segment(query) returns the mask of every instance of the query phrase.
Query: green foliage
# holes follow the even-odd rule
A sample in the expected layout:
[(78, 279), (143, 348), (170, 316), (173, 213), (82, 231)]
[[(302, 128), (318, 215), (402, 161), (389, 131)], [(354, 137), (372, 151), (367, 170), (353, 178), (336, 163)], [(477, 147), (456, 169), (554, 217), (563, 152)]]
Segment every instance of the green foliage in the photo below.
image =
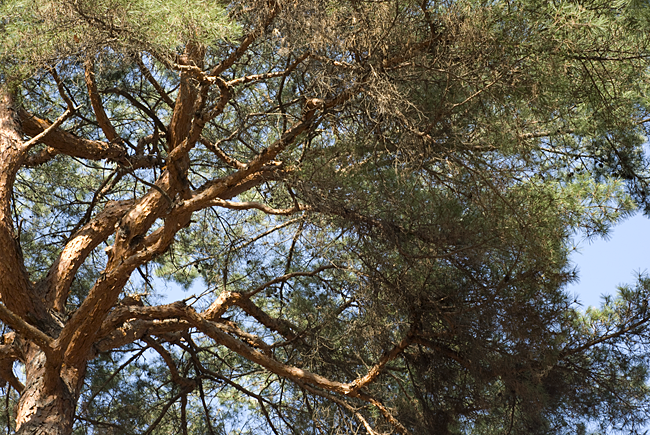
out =
[(86, 1), (52, 0), (43, 1), (19, 0), (0, 3), (0, 16), (4, 17), (0, 31), (2, 42), (0, 54), (3, 61), (0, 72), (7, 80), (19, 80), (29, 76), (41, 68), (54, 64), (67, 57), (80, 58), (100, 52), (111, 51), (124, 52), (139, 47), (165, 57), (190, 40), (205, 44), (213, 44), (238, 35), (237, 25), (228, 20), (225, 4), (215, 0), (184, 0), (172, 1), (150, 0), (90, 0)]
[[(20, 171), (14, 190), (15, 220), (29, 273), (34, 282), (43, 277), (66, 241), (109, 202), (141, 197), (167, 169), (169, 124), (174, 110), (163, 100), (177, 97), (180, 81), (176, 61), (189, 44), (205, 51), (204, 73), (233, 53), (252, 28), (262, 35), (221, 77), (226, 80), (280, 71), (310, 52), (290, 73), (237, 83), (226, 111), (204, 125), (203, 137), (233, 159), (249, 163), (304, 115), (306, 98), (334, 98), (344, 90), (362, 89), (345, 104), (316, 113), (314, 124), (277, 157), (275, 170), (255, 187), (228, 199), (287, 210), (300, 202), (308, 211), (286, 216), (214, 206), (196, 212), (168, 250), (131, 277), (128, 290), (149, 292), (159, 279), (206, 290), (189, 301), (200, 312), (223, 291), (243, 293), (260, 290), (249, 298), (268, 318), (231, 307), (219, 322), (244, 341), (256, 335), (276, 360), (344, 383), (361, 377), (411, 331), (415, 339), (363, 390), (384, 404), (407, 429), (417, 434), (584, 433), (591, 427), (625, 433), (640, 428), (648, 416), (647, 304), (650, 280), (645, 276), (599, 308), (581, 312), (564, 291), (576, 276), (568, 259), (574, 237), (604, 236), (615, 223), (639, 209), (648, 212), (648, 159), (642, 147), (647, 137), (649, 12), (645, 2), (601, 1), (283, 2), (275, 21), (263, 28), (272, 2), (63, 0), (3, 2), (0, 8), (0, 72), (5, 82), (17, 85), (24, 109), (53, 120), (66, 106), (58, 90), (64, 88), (79, 109), (63, 128), (83, 138), (104, 140), (84, 84), (82, 62), (87, 56), (96, 59), (98, 88), (104, 106), (127, 152), (154, 162), (141, 168), (60, 156)], [(395, 430), (377, 410), (356, 399), (309, 388), (272, 373), (190, 329), (158, 336), (179, 376), (195, 383), (185, 394), (169, 365), (149, 349), (123, 368), (122, 364), (142, 350), (139, 344), (101, 354), (88, 368), (74, 433), (141, 433), (153, 424), (152, 433), (356, 433), (362, 426), (355, 411), (380, 432)], [(187, 195), (235, 172), (211, 147), (198, 144), (188, 154)], [(81, 266), (67, 307), (76, 309), (108, 263), (103, 249), (115, 242), (112, 235)], [(206, 87), (201, 102), (213, 107), (223, 93)], [(280, 277), (323, 268), (318, 274)], [(163, 226), (162, 218), (147, 233)], [(162, 96), (153, 82), (167, 90)]]

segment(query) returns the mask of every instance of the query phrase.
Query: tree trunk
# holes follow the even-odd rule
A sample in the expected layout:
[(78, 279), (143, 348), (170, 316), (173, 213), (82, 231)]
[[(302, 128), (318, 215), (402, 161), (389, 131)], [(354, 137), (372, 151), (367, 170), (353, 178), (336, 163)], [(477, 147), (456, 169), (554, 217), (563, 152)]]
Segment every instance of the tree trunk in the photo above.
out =
[(16, 422), (17, 427), (16, 433), (20, 435), (26, 434), (33, 435), (41, 434), (54, 435), (71, 435), (76, 405), (83, 378), (81, 371), (62, 369), (60, 375), (58, 370), (51, 370), (46, 361), (45, 355), (36, 345), (31, 345), (29, 350), (26, 354), (26, 385), (19, 401)]

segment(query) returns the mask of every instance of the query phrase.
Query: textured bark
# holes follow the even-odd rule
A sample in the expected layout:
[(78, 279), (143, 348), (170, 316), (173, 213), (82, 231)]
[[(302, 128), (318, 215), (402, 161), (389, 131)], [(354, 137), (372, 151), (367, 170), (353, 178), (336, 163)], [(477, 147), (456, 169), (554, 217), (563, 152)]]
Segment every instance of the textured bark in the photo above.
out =
[(67, 435), (71, 433), (74, 420), (74, 414), (82, 378), (83, 370), (62, 370), (60, 378), (47, 361), (44, 353), (34, 345), (27, 351), (25, 367), (27, 382), (21, 396), (18, 406), (16, 422), (17, 427), (16, 434), (45, 435)]
[[(150, 73), (145, 75), (172, 108), (168, 127), (156, 118), (154, 111), (143, 111), (155, 120), (156, 131), (148, 135), (156, 139), (163, 131), (167, 154), (162, 157), (150, 154), (145, 157), (141, 143), (133, 155), (120, 139), (119, 122), (110, 119), (97, 86), (92, 60), (85, 63), (85, 83), (97, 124), (109, 141), (102, 141), (79, 137), (60, 128), (64, 119), (75, 110), (70, 102), (68, 111), (53, 124), (13, 105), (11, 96), (3, 93), (0, 105), (0, 320), (21, 337), (19, 346), (5, 349), (5, 355), (0, 355), (0, 376), (21, 394), (17, 411), (17, 434), (70, 434), (74, 423), (75, 411), (87, 364), (101, 352), (142, 340), (158, 351), (168, 365), (176, 383), (183, 384), (174, 363), (159, 342), (176, 339), (191, 328), (196, 328), (215, 341), (273, 373), (299, 383), (369, 401), (354, 385), (336, 381), (285, 363), (274, 357), (271, 346), (260, 337), (221, 317), (229, 307), (241, 310), (269, 329), (277, 331), (289, 340), (298, 338), (296, 328), (286, 321), (269, 315), (249, 299), (264, 286), (245, 294), (225, 293), (202, 315), (181, 303), (154, 307), (134, 306), (118, 301), (132, 272), (168, 249), (177, 233), (190, 224), (193, 212), (212, 207), (239, 210), (255, 209), (267, 214), (287, 215), (308, 209), (296, 202), (291, 208), (275, 208), (256, 201), (241, 202), (229, 200), (267, 181), (285, 178), (294, 169), (277, 160), (285, 150), (316, 126), (321, 112), (342, 104), (360, 92), (360, 88), (350, 88), (328, 99), (310, 98), (291, 126), (284, 124), (282, 134), (243, 162), (233, 159), (215, 145), (205, 146), (232, 168), (218, 178), (207, 179), (201, 187), (192, 186), (187, 177), (190, 164), (189, 153), (198, 143), (208, 143), (201, 135), (206, 124), (224, 112), (233, 96), (231, 88), (256, 81), (286, 76), (309, 56), (305, 53), (284, 70), (226, 80), (219, 75), (235, 63), (262, 32), (261, 27), (248, 34), (237, 49), (207, 74), (202, 69), (205, 47), (189, 43), (184, 53), (177, 58), (181, 78), (174, 103)], [(115, 173), (128, 174), (141, 167), (163, 166), (147, 183), (148, 191), (132, 198), (110, 202), (100, 211), (100, 187), (74, 232), (61, 246), (61, 250), (40, 282), (32, 283), (24, 265), (18, 237), (14, 230), (11, 201), (16, 175), (22, 166), (43, 164), (58, 154), (89, 160), (104, 160), (118, 164)], [(110, 240), (114, 242), (104, 250), (107, 256), (106, 266), (69, 319), (64, 316), (71, 286), (81, 266), (98, 247)], [(17, 359), (25, 364), (26, 384), (22, 385), (12, 373), (12, 365)], [(299, 276), (314, 276), (330, 266), (311, 272), (294, 272), (268, 282), (268, 286)], [(274, 3), (266, 22), (270, 23), (280, 8)], [(218, 88), (218, 100), (208, 98), (211, 85)], [(45, 148), (27, 155), (35, 143), (45, 144)], [(183, 389), (185, 395), (196, 386), (189, 382)], [(384, 362), (372, 373), (375, 378)], [(22, 134), (33, 138), (26, 142)]]
[(33, 324), (46, 318), (44, 308), (35, 303), (31, 286), (23, 261), (22, 252), (13, 225), (11, 205), (11, 196), (16, 175), (23, 161), (26, 149), (22, 140), (13, 105), (12, 96), (4, 91), (0, 96), (0, 248), (0, 295), (5, 306), (18, 316), (28, 316)]
[(17, 434), (71, 434), (76, 403), (82, 370), (65, 370), (61, 374), (59, 368), (46, 358), (46, 354), (52, 356), (51, 339), (45, 332), (55, 334), (58, 328), (49, 314), (44, 300), (37, 293), (29, 278), (25, 268), (18, 238), (14, 231), (11, 213), (11, 195), (16, 175), (30, 146), (23, 142), (10, 95), (5, 93), (0, 96), (0, 247), (0, 294), (2, 298), (2, 320), (24, 337), (24, 343), (20, 358), (25, 363), (26, 385), (22, 386), (13, 375), (10, 364), (2, 366), (2, 374), (21, 394), (17, 412)]
[[(106, 159), (121, 163), (127, 163), (126, 150), (122, 145), (115, 143), (110, 143), (85, 139), (59, 129), (55, 129), (42, 140), (42, 142), (59, 152), (67, 155), (94, 160)], [(24, 133), (33, 137), (45, 130), (51, 125), (48, 121), (39, 118), (29, 113), (22, 109), (18, 109), (17, 111)]]
[(115, 142), (118, 138), (117, 134), (104, 109), (103, 104), (96, 85), (94, 67), (94, 62), (92, 58), (90, 58), (84, 63), (85, 73), (84, 77), (88, 90), (90, 101), (98, 123), (107, 139), (111, 142)]
[(48, 306), (52, 306), (56, 311), (63, 311), (65, 306), (70, 286), (78, 269), (86, 259), (90, 252), (114, 232), (114, 226), (132, 204), (132, 201), (122, 201), (108, 204), (102, 212), (94, 219), (78, 231), (65, 247), (50, 269), (47, 276), (39, 285), (42, 289), (41, 293), (45, 295)]

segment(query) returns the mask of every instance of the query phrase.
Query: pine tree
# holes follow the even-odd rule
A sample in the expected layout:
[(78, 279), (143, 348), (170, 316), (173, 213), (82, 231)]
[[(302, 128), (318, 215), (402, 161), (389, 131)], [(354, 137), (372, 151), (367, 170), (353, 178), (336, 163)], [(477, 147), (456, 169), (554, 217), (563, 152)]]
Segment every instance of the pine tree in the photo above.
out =
[[(4, 327), (0, 369), (6, 400), (1, 419), (8, 431), (21, 434), (254, 433), (551, 434), (641, 430), (647, 416), (647, 300), (650, 282), (645, 276), (600, 308), (583, 312), (565, 290), (576, 275), (568, 259), (573, 236), (603, 236), (611, 225), (638, 208), (648, 211), (648, 161), (643, 148), (648, 120), (649, 7), (635, 1), (350, 1), (68, 0), (20, 1), (2, 3), (0, 144), (0, 320)], [(171, 303), (162, 298), (171, 284), (198, 292)]]

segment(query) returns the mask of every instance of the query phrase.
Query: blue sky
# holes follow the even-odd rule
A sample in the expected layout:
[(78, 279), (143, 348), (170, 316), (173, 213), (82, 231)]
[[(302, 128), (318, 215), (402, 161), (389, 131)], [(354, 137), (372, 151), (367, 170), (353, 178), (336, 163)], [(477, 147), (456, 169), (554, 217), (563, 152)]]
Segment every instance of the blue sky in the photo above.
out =
[(590, 305), (599, 306), (601, 302), (601, 294), (616, 294), (616, 287), (621, 284), (634, 284), (637, 272), (650, 272), (650, 218), (639, 213), (622, 222), (611, 230), (607, 239), (600, 238), (582, 242), (578, 244), (578, 250), (572, 254), (571, 259), (578, 268), (580, 279), (577, 284), (572, 284), (568, 289), (569, 293), (577, 295), (584, 308)]

